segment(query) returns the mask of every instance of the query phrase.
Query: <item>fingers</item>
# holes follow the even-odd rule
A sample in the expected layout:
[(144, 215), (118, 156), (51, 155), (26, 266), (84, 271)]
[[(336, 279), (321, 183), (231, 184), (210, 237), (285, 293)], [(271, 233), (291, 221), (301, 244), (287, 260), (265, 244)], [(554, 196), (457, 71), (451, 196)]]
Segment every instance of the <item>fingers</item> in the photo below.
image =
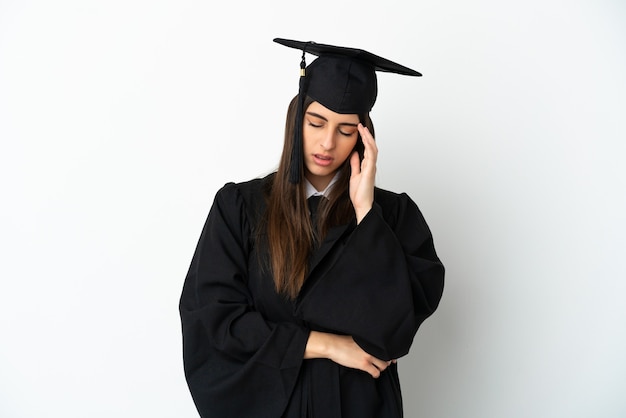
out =
[(360, 123), (357, 127), (359, 131), (362, 141), (364, 145), (364, 158), (372, 158), (376, 160), (377, 153), (378, 151), (377, 146), (375, 140), (373, 136), (370, 132), (369, 129), (361, 124)]
[(352, 175), (355, 175), (360, 173), (360, 161), (359, 156), (357, 151), (353, 152), (350, 158), (351, 171)]
[(363, 159), (360, 167), (365, 176), (369, 178), (373, 181), (373, 176), (375, 176), (378, 149), (374, 138), (367, 127), (365, 127), (359, 123), (358, 128), (364, 146)]
[(357, 130), (358, 129), (362, 139), (365, 141), (369, 142), (374, 141), (374, 138), (367, 127), (366, 127), (361, 123), (360, 122), (357, 126)]
[(381, 374), (381, 370), (380, 370), (370, 363), (370, 364), (365, 367), (364, 370), (365, 371), (368, 373), (375, 379), (379, 378)]
[[(381, 373), (388, 368), (392, 361), (387, 361), (379, 359), (367, 353), (356, 343), (352, 337), (348, 336), (342, 336), (324, 333), (326, 344), (324, 344), (329, 354), (322, 356), (346, 367), (357, 369), (367, 372), (374, 378), (380, 377)], [(310, 356), (304, 358), (315, 358)]]
[(366, 359), (365, 357), (363, 367), (361, 367), (362, 370), (367, 372), (375, 378), (379, 378), (382, 372), (386, 370), (392, 363), (394, 361), (389, 361), (381, 360), (371, 355), (367, 354)]

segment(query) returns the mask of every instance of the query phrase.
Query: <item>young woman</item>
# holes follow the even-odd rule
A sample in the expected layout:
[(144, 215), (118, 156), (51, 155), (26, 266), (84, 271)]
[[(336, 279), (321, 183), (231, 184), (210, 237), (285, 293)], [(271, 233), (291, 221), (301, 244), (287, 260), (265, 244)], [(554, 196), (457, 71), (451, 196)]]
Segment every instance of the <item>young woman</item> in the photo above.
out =
[[(435, 252), (430, 231), (415, 203), (405, 194), (397, 194), (374, 187), (378, 151), (369, 114), (377, 96), (376, 70), (411, 75), (421, 75), (413, 70), (361, 50), (279, 39), (274, 41), (304, 51), (299, 94), (292, 100), (287, 115), (284, 149), (277, 172), (263, 178), (224, 186), (217, 194), (203, 230), (184, 285), (180, 303), (182, 321), (185, 374), (195, 404), (202, 417), (252, 417), (395, 418), (403, 415), (396, 359), (407, 354), (419, 325), (437, 308), (443, 289), (444, 268)], [(304, 62), (305, 51), (319, 56), (307, 68)]]

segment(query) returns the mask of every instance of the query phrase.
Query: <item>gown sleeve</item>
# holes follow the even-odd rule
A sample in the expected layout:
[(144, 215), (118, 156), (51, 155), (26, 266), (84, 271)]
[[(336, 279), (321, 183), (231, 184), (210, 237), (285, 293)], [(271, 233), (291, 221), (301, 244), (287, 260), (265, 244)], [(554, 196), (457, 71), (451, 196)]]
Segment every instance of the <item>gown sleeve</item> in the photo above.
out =
[(421, 213), (413, 201), (405, 194), (398, 195), (379, 191), (376, 203), (367, 215), (345, 240), (337, 244), (339, 256), (335, 257), (331, 266), (322, 268), (311, 276), (319, 275), (309, 293), (302, 301), (299, 314), (311, 327), (351, 335), (364, 350), (378, 358), (386, 360), (396, 359), (407, 354), (420, 324), (435, 311), (438, 305), (443, 291), (444, 268), (435, 251), (431, 233)]
[(236, 185), (228, 184), (217, 193), (200, 238), (185, 281), (179, 307), (182, 322), (184, 366), (187, 382), (198, 411), (202, 417), (251, 416), (249, 411), (259, 410), (259, 416), (281, 416), (296, 383), (302, 362), (309, 331), (295, 322), (275, 323), (266, 320), (255, 308), (247, 283), (250, 252), (254, 243), (244, 201)]

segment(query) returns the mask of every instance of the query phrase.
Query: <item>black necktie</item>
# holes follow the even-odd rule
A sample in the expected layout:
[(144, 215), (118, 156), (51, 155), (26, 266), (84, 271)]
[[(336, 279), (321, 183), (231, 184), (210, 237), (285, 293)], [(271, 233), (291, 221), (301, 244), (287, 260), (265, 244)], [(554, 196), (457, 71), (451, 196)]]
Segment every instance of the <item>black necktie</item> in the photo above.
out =
[(309, 196), (308, 201), (309, 211), (312, 218), (316, 216), (319, 204), (322, 197), (321, 195), (315, 195), (310, 197)]
[(312, 225), (316, 235), (317, 235), (317, 221), (318, 207), (322, 197), (321, 195), (316, 195), (309, 197), (308, 200), (309, 211), (311, 219)]

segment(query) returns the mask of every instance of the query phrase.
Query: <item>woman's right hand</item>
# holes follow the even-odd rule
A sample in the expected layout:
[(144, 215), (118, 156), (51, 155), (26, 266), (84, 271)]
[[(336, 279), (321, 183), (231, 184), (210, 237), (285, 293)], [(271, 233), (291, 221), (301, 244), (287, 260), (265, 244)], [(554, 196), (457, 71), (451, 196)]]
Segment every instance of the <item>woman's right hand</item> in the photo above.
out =
[(304, 357), (305, 359), (322, 358), (327, 358), (338, 364), (347, 367), (364, 371), (368, 373), (374, 378), (378, 378), (382, 372), (391, 364), (391, 361), (384, 361), (373, 356), (364, 351), (354, 340), (351, 336), (340, 335), (315, 331), (311, 331), (306, 347)]

